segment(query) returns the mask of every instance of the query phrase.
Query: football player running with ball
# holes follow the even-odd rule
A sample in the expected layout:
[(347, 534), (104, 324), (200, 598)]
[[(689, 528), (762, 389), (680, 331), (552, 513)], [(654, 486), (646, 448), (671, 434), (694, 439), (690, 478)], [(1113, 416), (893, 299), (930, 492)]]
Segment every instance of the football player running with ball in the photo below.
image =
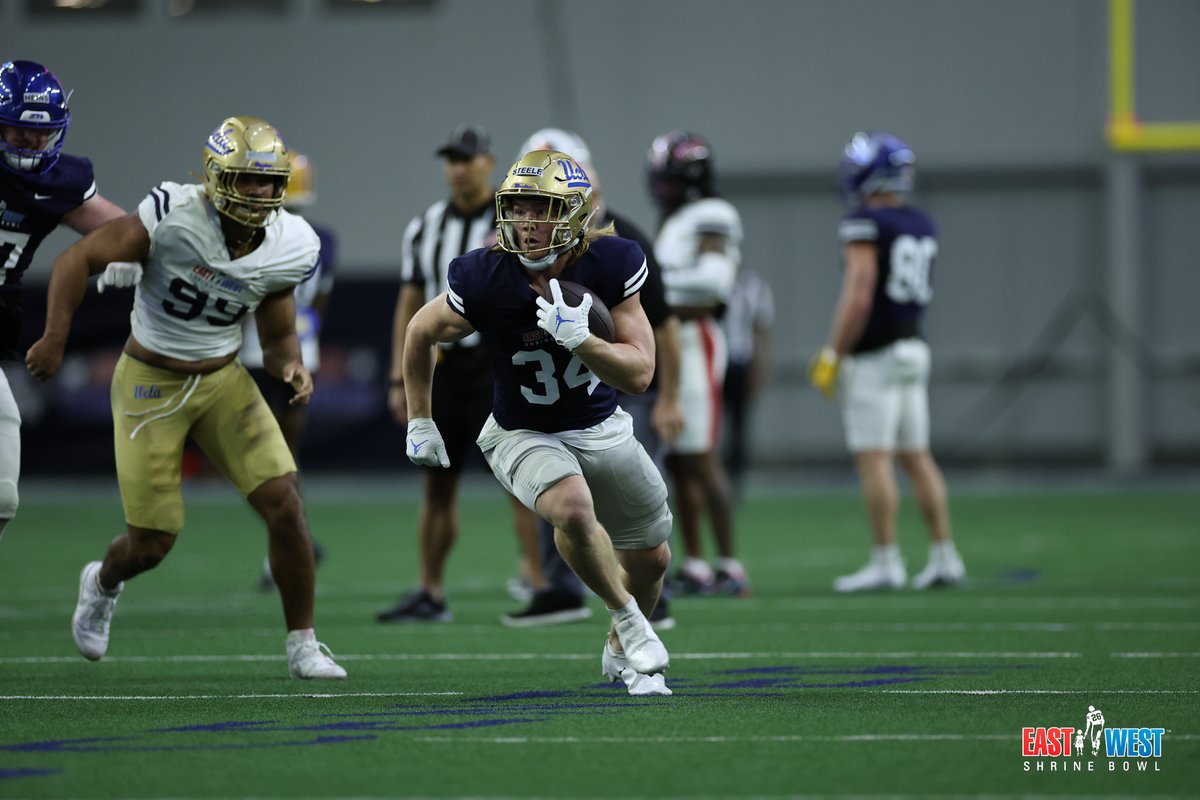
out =
[(915, 154), (904, 142), (886, 133), (857, 133), (845, 149), (842, 164), (842, 188), (850, 210), (839, 226), (844, 266), (843, 282), (827, 342), (812, 362), (809, 380), (828, 398), (840, 396), (848, 449), (853, 453), (871, 525), (873, 545), (870, 561), (859, 571), (835, 579), (834, 589), (841, 592), (899, 589), (907, 577), (895, 538), (899, 500), (892, 456), (896, 457), (909, 477), (931, 539), (928, 564), (911, 582), (915, 589), (957, 585), (965, 579), (965, 570), (952, 540), (945, 482), (929, 450), (928, 384), (930, 367), (930, 349), (920, 335), (919, 322), (932, 296), (932, 266), (938, 247), (932, 218), (906, 202), (915, 178)]
[(294, 288), (317, 272), (320, 240), (306, 221), (281, 209), (291, 168), (289, 152), (276, 130), (262, 119), (241, 116), (225, 119), (207, 139), (203, 152), (203, 185), (159, 184), (138, 206), (137, 213), (106, 223), (64, 252), (53, 264), (44, 336), (27, 353), (26, 364), (35, 378), (46, 380), (60, 368), (72, 316), (83, 296), (89, 274), (99, 273), (111, 261), (144, 261), (146, 265), (135, 294), (131, 333), (115, 371), (111, 390), (117, 471), (128, 531), (113, 540), (104, 559), (84, 566), (72, 629), (77, 648), (89, 660), (100, 660), (107, 651), (111, 618), (124, 581), (158, 565), (172, 548), (184, 522), (180, 472), (184, 443), (190, 435), (268, 525), (270, 566), (280, 591), (287, 629), (286, 651), (292, 678), (341, 679), (347, 675), (315, 638), (313, 628), (315, 567), (306, 518), (298, 487), (297, 468), (275, 418), (249, 373), (236, 358), (242, 340), (242, 318), (254, 313), (268, 372), (293, 387), (292, 404), (307, 404), (313, 391), (312, 376), (303, 364), (295, 324)]
[[(555, 545), (575, 574), (605, 602), (613, 617), (602, 655), (602, 670), (612, 681), (622, 680), (633, 695), (670, 695), (662, 674), (669, 664), (668, 653), (644, 614), (655, 607), (670, 558), (668, 539), (672, 524), (665, 483), (633, 433), (630, 416), (617, 405), (617, 391), (640, 393), (650, 384), (656, 359), (653, 333), (638, 296), (647, 274), (646, 258), (636, 243), (613, 236), (611, 225), (595, 231), (588, 226), (594, 211), (591, 181), (585, 171), (569, 154), (539, 149), (528, 153), (509, 168), (497, 196), (497, 246), (469, 252), (449, 264), (448, 290), (421, 308), (408, 325), (403, 362), (409, 417), (406, 453), (415, 464), (448, 467), (443, 439), (432, 419), (430, 405), (434, 345), (479, 331), (490, 346), (495, 376), (493, 409), (477, 441), (499, 482), (511, 493), (555, 527)], [(587, 286), (595, 303), (607, 305), (616, 328), (613, 343), (589, 333), (587, 309), (563, 302), (559, 279)]]

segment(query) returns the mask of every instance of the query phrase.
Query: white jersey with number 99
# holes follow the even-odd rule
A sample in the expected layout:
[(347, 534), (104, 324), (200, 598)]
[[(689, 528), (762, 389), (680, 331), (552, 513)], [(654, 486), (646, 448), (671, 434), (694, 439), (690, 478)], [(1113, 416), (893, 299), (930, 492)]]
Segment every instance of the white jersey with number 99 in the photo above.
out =
[(294, 287), (315, 273), (319, 260), (320, 240), (306, 220), (282, 210), (266, 229), (265, 239), (254, 251), (238, 259), (230, 258), (218, 216), (200, 185), (163, 182), (139, 204), (137, 212), (150, 237), (151, 246), (143, 277), (137, 288), (131, 319), (132, 333), (143, 346), (156, 353), (188, 362), (220, 357), (239, 350), (242, 340), (242, 319), (255, 310), (267, 295)]

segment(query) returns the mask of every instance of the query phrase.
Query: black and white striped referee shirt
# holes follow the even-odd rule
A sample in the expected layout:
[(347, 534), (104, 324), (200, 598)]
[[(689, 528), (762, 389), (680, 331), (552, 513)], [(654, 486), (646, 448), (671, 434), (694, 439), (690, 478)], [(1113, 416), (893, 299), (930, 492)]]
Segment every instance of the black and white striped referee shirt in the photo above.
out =
[[(426, 303), (447, 289), (447, 271), (451, 260), (471, 250), (495, 244), (495, 203), (490, 200), (473, 211), (461, 212), (447, 199), (433, 204), (421, 215), (414, 218), (405, 231), (402, 248), (401, 277), (402, 285), (415, 285), (423, 288)], [(442, 348), (477, 346), (482, 339), (477, 332), (455, 343), (441, 343)]]

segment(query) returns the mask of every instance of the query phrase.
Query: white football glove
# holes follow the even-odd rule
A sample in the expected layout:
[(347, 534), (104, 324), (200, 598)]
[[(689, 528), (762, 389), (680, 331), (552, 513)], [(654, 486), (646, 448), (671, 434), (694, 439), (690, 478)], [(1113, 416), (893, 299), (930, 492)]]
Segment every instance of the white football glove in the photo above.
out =
[(450, 463), (444, 441), (434, 421), (430, 418), (415, 418), (408, 421), (406, 441), (406, 453), (413, 463), (422, 466), (449, 468)]
[(96, 284), (98, 293), (103, 293), (107, 285), (122, 289), (131, 287), (140, 282), (143, 272), (140, 262), (112, 262), (107, 265), (104, 272), (99, 277)]
[(552, 336), (556, 342), (572, 352), (585, 341), (590, 334), (588, 320), (593, 301), (591, 293), (585, 293), (578, 307), (570, 306), (565, 302), (557, 279), (550, 279), (549, 284), (552, 293), (553, 303), (540, 296), (537, 298), (538, 310), (538, 325)]

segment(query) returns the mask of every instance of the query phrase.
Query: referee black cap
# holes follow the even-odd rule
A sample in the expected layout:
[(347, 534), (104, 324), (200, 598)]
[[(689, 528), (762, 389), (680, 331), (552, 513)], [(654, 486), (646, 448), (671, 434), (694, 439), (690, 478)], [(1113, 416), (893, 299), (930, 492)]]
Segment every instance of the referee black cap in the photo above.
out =
[(477, 125), (461, 125), (452, 132), (445, 144), (436, 151), (437, 155), (445, 157), (451, 155), (468, 158), (491, 152), (491, 145), (489, 133), (481, 126)]

